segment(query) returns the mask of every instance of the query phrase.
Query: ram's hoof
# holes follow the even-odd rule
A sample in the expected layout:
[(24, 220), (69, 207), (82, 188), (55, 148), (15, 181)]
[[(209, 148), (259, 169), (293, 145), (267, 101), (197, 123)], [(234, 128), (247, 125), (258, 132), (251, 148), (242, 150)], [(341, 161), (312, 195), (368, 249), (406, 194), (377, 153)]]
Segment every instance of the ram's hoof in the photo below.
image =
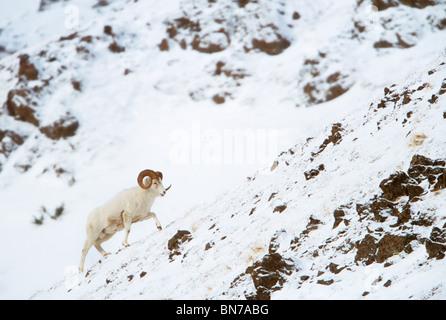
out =
[(157, 226), (158, 230), (162, 230), (162, 227), (161, 226)]

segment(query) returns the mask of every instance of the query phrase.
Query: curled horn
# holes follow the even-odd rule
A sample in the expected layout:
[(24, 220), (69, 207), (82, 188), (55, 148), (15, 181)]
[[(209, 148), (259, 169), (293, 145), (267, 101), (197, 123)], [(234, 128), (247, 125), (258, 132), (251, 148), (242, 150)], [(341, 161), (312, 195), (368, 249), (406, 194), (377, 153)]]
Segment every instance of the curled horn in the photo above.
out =
[[(150, 170), (144, 170), (138, 175), (137, 182), (138, 180), (138, 185), (143, 189), (149, 189), (151, 186), (154, 179), (158, 179), (160, 177), (154, 171)], [(143, 179), (148, 176), (152, 179), (151, 180), (150, 183), (146, 186), (145, 184), (144, 186)]]

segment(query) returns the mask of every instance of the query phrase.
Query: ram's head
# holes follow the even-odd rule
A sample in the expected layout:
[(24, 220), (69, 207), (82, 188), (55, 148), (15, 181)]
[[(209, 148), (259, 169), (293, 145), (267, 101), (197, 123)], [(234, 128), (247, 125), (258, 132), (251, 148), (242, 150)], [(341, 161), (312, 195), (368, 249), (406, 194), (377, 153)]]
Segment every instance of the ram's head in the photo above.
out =
[(164, 188), (163, 184), (162, 183), (163, 175), (161, 172), (157, 171), (156, 172), (152, 170), (143, 170), (138, 176), (137, 180), (139, 185), (142, 189), (151, 189), (158, 193), (160, 196), (164, 196), (167, 191), (171, 188), (171, 184), (168, 188)]

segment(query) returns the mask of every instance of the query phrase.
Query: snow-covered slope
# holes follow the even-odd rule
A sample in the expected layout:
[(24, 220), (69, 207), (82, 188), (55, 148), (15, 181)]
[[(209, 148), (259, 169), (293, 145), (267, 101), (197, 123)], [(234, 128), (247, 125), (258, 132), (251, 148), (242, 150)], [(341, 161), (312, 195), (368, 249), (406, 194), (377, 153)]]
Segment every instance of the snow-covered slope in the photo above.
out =
[[(279, 1), (168, 1), (99, 1), (94, 5), (89, 1), (22, 1), (23, 6), (2, 3), (0, 25), (0, 100), (3, 104), (0, 115), (0, 201), (2, 208), (1, 243), (5, 258), (0, 261), (0, 297), (27, 297), (61, 279), (69, 277), (63, 273), (78, 262), (84, 238), (84, 224), (89, 211), (125, 187), (134, 186), (138, 171), (149, 168), (163, 171), (166, 181), (173, 184), (169, 197), (157, 200), (155, 209), (165, 229), (159, 234), (147, 222), (133, 228), (131, 239), (136, 243), (98, 265), (99, 254), (90, 252), (86, 265), (94, 266), (78, 288), (62, 284), (48, 292), (44, 290), (34, 297), (99, 298), (105, 297), (200, 298), (243, 297), (252, 287), (246, 268), (264, 256), (274, 233), (284, 244), (279, 251), (293, 260), (288, 281), (272, 297), (299, 297), (319, 290), (304, 287), (319, 280), (314, 275), (328, 259), (315, 260), (315, 267), (289, 244), (306, 229), (311, 216), (324, 224), (308, 235), (316, 240), (305, 243), (312, 252), (330, 235), (335, 236), (341, 227), (331, 230), (333, 211), (341, 205), (350, 206), (344, 214), (379, 191), (379, 182), (395, 170), (406, 170), (415, 152), (436, 159), (442, 157), (440, 135), (442, 97), (438, 92), (444, 73), (445, 1), (313, 1), (307, 4)], [(179, 230), (190, 230), (192, 238), (170, 262), (166, 242)], [(423, 89), (409, 94), (412, 100), (392, 113), (392, 107), (375, 109), (383, 98), (390, 105), (407, 87), (412, 89), (429, 82)], [(318, 149), (336, 122), (340, 122), (342, 141), (318, 153)], [(364, 238), (358, 222), (352, 228), (342, 240)], [(307, 181), (303, 172), (324, 164), (321, 174)], [(302, 142), (280, 157), (277, 169), (268, 171), (278, 153)], [(352, 286), (363, 269), (349, 264)], [(416, 114), (425, 121), (439, 121), (436, 127), (418, 125)], [(153, 292), (147, 284), (162, 281), (162, 289)], [(58, 220), (48, 218), (63, 205), (63, 214)], [(118, 249), (120, 239), (114, 239), (104, 246)], [(262, 171), (244, 185), (243, 179), (257, 170)], [(32, 223), (34, 218), (46, 217), (41, 226)], [(440, 98), (433, 104), (426, 102), (435, 93)], [(352, 248), (344, 259), (351, 264)], [(310, 279), (297, 285), (302, 274)], [(384, 86), (391, 90), (383, 97)]]
[[(279, 156), (277, 166), (268, 174), (256, 174), (243, 184), (221, 196), (214, 202), (197, 208), (168, 225), (164, 231), (155, 233), (95, 265), (84, 275), (73, 275), (50, 289), (37, 294), (34, 298), (146, 298), (155, 299), (198, 298), (203, 299), (238, 298), (374, 298), (407, 299), (442, 298), (446, 296), (444, 263), (446, 212), (446, 160), (444, 152), (446, 144), (446, 64), (443, 57), (430, 70), (415, 74), (405, 82), (385, 89), (385, 93), (373, 99), (367, 112), (352, 114), (319, 135), (293, 147)], [(183, 239), (174, 250), (172, 238), (178, 230), (190, 231), (178, 239)]]

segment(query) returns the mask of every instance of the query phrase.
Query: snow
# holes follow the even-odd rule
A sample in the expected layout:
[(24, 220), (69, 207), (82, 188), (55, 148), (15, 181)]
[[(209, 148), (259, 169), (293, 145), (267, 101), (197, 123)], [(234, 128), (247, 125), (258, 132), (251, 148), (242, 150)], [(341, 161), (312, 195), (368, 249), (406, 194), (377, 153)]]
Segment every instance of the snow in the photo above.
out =
[[(51, 124), (69, 111), (81, 124), (74, 137), (52, 141), (31, 124), (14, 120), (1, 109), (0, 128), (28, 135), (27, 141), (1, 162), (0, 182), (1, 224), (0, 299), (226, 299), (244, 299), (244, 292), (255, 287), (248, 281), (230, 290), (232, 281), (267, 253), (271, 236), (282, 229), (280, 252), (294, 261), (299, 271), (292, 274), (282, 289), (271, 294), (273, 299), (339, 298), (360, 299), (364, 291), (371, 292), (365, 298), (444, 298), (443, 282), (433, 275), (444, 273), (440, 261), (426, 259), (425, 247), (420, 245), (388, 268), (376, 263), (369, 266), (353, 265), (353, 252), (343, 255), (332, 252), (315, 259), (289, 249), (289, 242), (304, 231), (311, 215), (325, 223), (311, 234), (306, 248), (313, 251), (332, 231), (332, 212), (341, 204), (364, 202), (379, 191), (379, 182), (400, 167), (406, 170), (413, 154), (418, 153), (437, 159), (444, 156), (444, 95), (436, 104), (424, 105), (445, 78), (444, 55), (445, 32), (437, 30), (426, 21), (439, 18), (444, 4), (420, 10), (402, 6), (375, 13), (367, 31), (351, 38), (353, 22), (362, 19), (369, 7), (356, 8), (356, 1), (333, 2), (321, 0), (305, 4), (274, 2), (266, 4), (250, 3), (244, 8), (205, 1), (137, 2), (116, 0), (104, 7), (95, 7), (87, 0), (55, 2), (38, 12), (39, 2), (22, 0), (0, 5), (0, 45), (0, 99), (5, 102), (8, 92), (17, 86), (18, 56), (26, 52), (39, 71), (39, 80), (29, 81), (29, 86), (42, 85), (45, 78), (51, 80), (39, 95), (37, 110), (42, 125)], [(164, 172), (164, 185), (173, 185), (167, 196), (156, 200), (154, 208), (164, 228), (159, 233), (152, 220), (132, 225), (129, 248), (121, 249), (121, 233), (103, 245), (114, 254), (104, 259), (93, 248), (86, 258), (87, 277), (76, 272), (85, 235), (85, 222), (89, 212), (121, 190), (135, 185), (138, 172), (146, 167)], [(321, 81), (338, 70), (348, 77), (341, 82), (351, 87), (346, 93), (328, 102), (307, 106), (303, 88), (308, 81)], [(432, 86), (414, 94), (409, 108), (392, 111), (390, 107), (375, 113), (369, 106), (383, 97), (383, 88), (396, 83), (400, 92), (407, 84), (415, 88), (427, 81)], [(208, 41), (227, 49), (209, 55), (191, 49), (194, 33), (178, 27), (178, 37), (168, 38), (167, 25), (185, 14), (193, 21), (200, 21), (202, 46)], [(245, 51), (255, 37), (274, 42), (274, 31), (273, 25), (292, 45), (277, 56), (255, 50)], [(194, 238), (180, 250), (186, 254), (170, 260), (166, 242), (179, 230), (189, 230)], [(346, 133), (338, 146), (330, 145), (311, 163), (311, 155), (330, 133), (332, 123), (341, 122)], [(320, 277), (335, 280), (331, 286), (316, 284), (316, 274), (332, 261), (351, 268), (336, 275), (326, 273)], [(413, 47), (374, 50), (373, 43), (382, 39), (395, 43), (395, 29)], [(61, 218), (55, 221), (46, 216), (41, 226), (31, 223), (43, 206), (51, 213), (63, 203), (65, 209)], [(443, 190), (439, 195), (430, 194), (424, 202), (436, 208), (439, 222), (446, 216)], [(303, 69), (306, 59), (320, 59), (320, 76), (313, 78)], [(306, 182), (303, 172), (314, 168), (324, 163), (326, 172)], [(409, 146), (410, 139), (417, 133), (428, 136), (420, 146)], [(222, 70), (245, 75), (241, 78), (216, 72), (217, 62), (224, 62)], [(357, 223), (348, 234), (359, 241), (363, 231)], [(114, 41), (126, 51), (114, 54), (107, 47)], [(404, 128), (400, 124), (410, 107), (414, 114)], [(158, 46), (164, 38), (168, 39), (169, 51), (160, 51)], [(271, 213), (276, 206), (287, 203), (284, 213)], [(298, 286), (304, 273), (315, 278)], [(226, 102), (217, 105), (212, 99), (218, 93)], [(59, 42), (59, 38), (77, 32), (76, 38)], [(104, 34), (104, 25), (111, 25), (114, 36)], [(393, 24), (381, 25), (381, 19), (395, 17)], [(73, 90), (72, 81), (80, 81), (81, 91)], [(179, 43), (183, 36), (189, 46), (184, 51)], [(18, 165), (31, 165), (26, 172), (19, 171)], [(272, 161), (279, 160), (279, 166), (271, 172)], [(301, 19), (291, 19), (294, 11), (300, 12)], [(218, 29), (227, 28), (231, 41)], [(381, 285), (391, 278), (392, 285), (383, 289)], [(277, 156), (293, 147), (294, 153)], [(92, 42), (79, 40), (90, 34)], [(409, 21), (403, 27), (395, 21)], [(432, 76), (426, 72), (438, 68)], [(214, 247), (204, 250), (213, 241)], [(383, 280), (373, 283), (381, 275)]]

